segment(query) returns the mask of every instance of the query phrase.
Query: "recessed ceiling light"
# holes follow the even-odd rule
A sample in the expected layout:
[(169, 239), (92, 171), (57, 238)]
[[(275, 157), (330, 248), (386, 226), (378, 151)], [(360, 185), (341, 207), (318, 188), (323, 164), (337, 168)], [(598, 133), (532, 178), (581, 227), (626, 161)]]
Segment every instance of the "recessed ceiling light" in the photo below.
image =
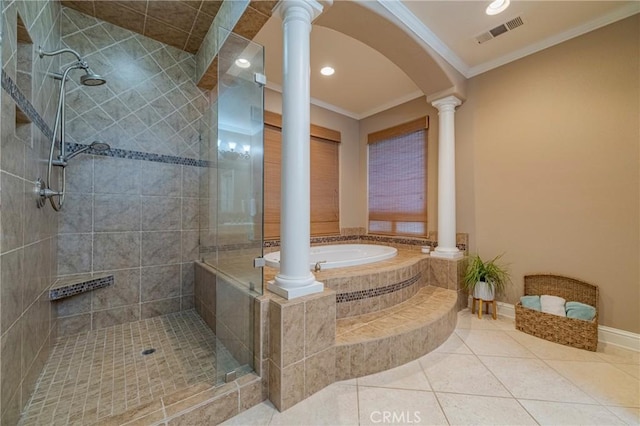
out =
[(489, 4), (486, 9), (486, 14), (489, 15), (496, 15), (502, 12), (507, 9), (510, 4), (510, 0), (495, 0)]
[(240, 58), (235, 61), (235, 63), (236, 65), (241, 68), (249, 68), (251, 65), (250, 61), (247, 61), (249, 60), (242, 58)]
[(322, 75), (329, 76), (333, 75), (335, 72), (334, 68), (327, 66), (325, 67), (323, 67), (320, 71)]

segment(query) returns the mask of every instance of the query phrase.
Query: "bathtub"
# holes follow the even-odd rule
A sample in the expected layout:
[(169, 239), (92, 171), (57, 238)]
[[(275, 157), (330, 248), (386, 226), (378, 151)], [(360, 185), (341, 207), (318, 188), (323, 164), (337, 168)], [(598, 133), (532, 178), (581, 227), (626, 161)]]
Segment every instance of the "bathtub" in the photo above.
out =
[[(397, 249), (392, 247), (379, 245), (365, 244), (337, 244), (335, 245), (313, 246), (310, 250), (310, 269), (314, 270), (317, 264), (321, 270), (359, 265), (372, 263), (391, 258), (397, 255)], [(280, 260), (280, 251), (266, 254), (264, 257), (266, 265), (275, 268), (279, 268)]]

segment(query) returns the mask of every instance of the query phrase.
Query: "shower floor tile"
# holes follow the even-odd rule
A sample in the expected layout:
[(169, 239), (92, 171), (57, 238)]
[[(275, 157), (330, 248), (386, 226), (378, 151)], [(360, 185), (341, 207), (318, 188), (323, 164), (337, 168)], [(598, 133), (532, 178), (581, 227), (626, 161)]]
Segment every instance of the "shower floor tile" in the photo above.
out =
[[(39, 379), (34, 393), (21, 418), (19, 425), (42, 425), (91, 424), (103, 418), (158, 399), (163, 396), (199, 382), (215, 383), (219, 378), (217, 366), (221, 366), (220, 375), (240, 366), (194, 309), (93, 331), (81, 334), (59, 338), (54, 347)], [(150, 354), (143, 356), (142, 351), (156, 349)]]

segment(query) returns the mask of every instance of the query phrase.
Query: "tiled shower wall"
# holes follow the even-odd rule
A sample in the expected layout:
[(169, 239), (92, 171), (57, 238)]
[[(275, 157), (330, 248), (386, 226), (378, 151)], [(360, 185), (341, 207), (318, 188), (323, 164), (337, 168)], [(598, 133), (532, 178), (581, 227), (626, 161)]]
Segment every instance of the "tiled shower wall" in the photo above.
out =
[(198, 234), (199, 176), (205, 169), (204, 162), (198, 160), (200, 119), (208, 104), (208, 93), (197, 88), (194, 82), (195, 59), (193, 55), (70, 9), (62, 8), (61, 24), (63, 44), (84, 54), (95, 72), (106, 77), (107, 85), (86, 88), (70, 80), (67, 98), (68, 143), (88, 144), (97, 139), (112, 147), (108, 155), (81, 155), (71, 160), (68, 169), (66, 210), (59, 216), (58, 271), (60, 276), (106, 273), (113, 274), (115, 279), (113, 286), (74, 296), (58, 303), (59, 333), (70, 334), (193, 308), (193, 261), (198, 257)]
[[(49, 353), (50, 341), (55, 338), (55, 319), (48, 297), (48, 289), (56, 275), (56, 254), (57, 216), (50, 207), (38, 209), (32, 194), (34, 181), (39, 177), (45, 178), (49, 141), (43, 130), (54, 121), (57, 82), (43, 77), (46, 71), (58, 68), (56, 61), (40, 61), (34, 51), (40, 45), (47, 49), (57, 48), (60, 38), (59, 16), (60, 10), (58, 2), (40, 1), (5, 1), (2, 16), (2, 42), (3, 88), (1, 92), (0, 199), (0, 319), (1, 341), (0, 366), (0, 425), (12, 425), (17, 423), (22, 409), (27, 402)], [(28, 35), (18, 51), (17, 21), (19, 15)], [(20, 99), (22, 114), (32, 120), (21, 119), (25, 124), (16, 124), (16, 102), (10, 93)], [(42, 119), (39, 127), (34, 123), (38, 119)]]

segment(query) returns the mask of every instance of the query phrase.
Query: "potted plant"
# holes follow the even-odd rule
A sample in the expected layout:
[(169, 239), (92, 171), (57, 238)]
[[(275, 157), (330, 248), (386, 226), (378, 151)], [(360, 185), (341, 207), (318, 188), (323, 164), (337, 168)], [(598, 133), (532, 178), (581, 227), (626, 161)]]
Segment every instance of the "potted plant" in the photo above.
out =
[(474, 298), (486, 301), (490, 301), (494, 300), (496, 292), (500, 293), (504, 291), (505, 285), (509, 280), (509, 273), (506, 267), (500, 265), (496, 262), (503, 256), (499, 255), (488, 261), (483, 261), (479, 255), (474, 255), (469, 258), (467, 270), (464, 279), (464, 288), (473, 293)]

